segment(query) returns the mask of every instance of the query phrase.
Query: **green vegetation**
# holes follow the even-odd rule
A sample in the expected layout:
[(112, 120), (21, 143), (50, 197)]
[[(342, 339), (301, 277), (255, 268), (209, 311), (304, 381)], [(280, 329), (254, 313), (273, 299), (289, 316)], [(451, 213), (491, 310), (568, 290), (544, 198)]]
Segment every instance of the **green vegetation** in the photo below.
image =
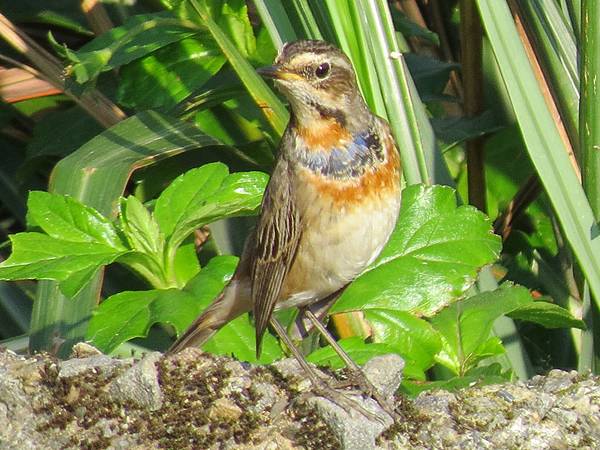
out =
[[(0, 252), (0, 325), (2, 345), (23, 351), (23, 334), (30, 350), (49, 350), (66, 357), (75, 341), (88, 340), (104, 352), (122, 354), (145, 349), (164, 350), (212, 300), (233, 274), (242, 243), (257, 212), (279, 140), (289, 117), (284, 102), (254, 70), (271, 63), (281, 42), (299, 38), (323, 38), (338, 44), (353, 60), (362, 92), (373, 111), (389, 121), (402, 158), (405, 184), (398, 224), (381, 256), (347, 288), (331, 310), (330, 326), (351, 356), (360, 364), (374, 355), (396, 352), (407, 361), (404, 389), (411, 394), (433, 386), (458, 387), (477, 381), (490, 382), (532, 375), (556, 367), (596, 370), (599, 327), (596, 317), (600, 295), (600, 242), (598, 238), (598, 100), (593, 74), (598, 73), (598, 2), (520, 1), (488, 0), (432, 1), (429, 8), (401, 8), (383, 0), (338, 1), (150, 0), (127, 6), (119, 1), (84, 14), (64, 0), (46, 6), (34, 1), (15, 2), (2, 10), (0, 64), (11, 69), (3, 80), (0, 138), (5, 154), (0, 163)], [(267, 334), (260, 360), (255, 359), (252, 317), (245, 314), (222, 329), (204, 346), (204, 350), (266, 364), (285, 355), (274, 335)], [(342, 363), (332, 351), (309, 337), (302, 347), (312, 362), (339, 367)], [(280, 312), (280, 319), (291, 327), (295, 311)], [(545, 77), (530, 63), (534, 51)], [(514, 15), (525, 25), (525, 31), (515, 25)]]

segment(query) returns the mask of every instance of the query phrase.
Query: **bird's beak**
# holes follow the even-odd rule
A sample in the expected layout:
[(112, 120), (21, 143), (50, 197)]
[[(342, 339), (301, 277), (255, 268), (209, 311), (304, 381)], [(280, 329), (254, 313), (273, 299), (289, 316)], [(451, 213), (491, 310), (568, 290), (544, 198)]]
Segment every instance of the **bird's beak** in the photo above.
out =
[(287, 81), (300, 79), (300, 76), (292, 72), (286, 71), (282, 66), (278, 65), (274, 65), (266, 67), (258, 68), (257, 73), (264, 77), (273, 79), (278, 80), (282, 80)]

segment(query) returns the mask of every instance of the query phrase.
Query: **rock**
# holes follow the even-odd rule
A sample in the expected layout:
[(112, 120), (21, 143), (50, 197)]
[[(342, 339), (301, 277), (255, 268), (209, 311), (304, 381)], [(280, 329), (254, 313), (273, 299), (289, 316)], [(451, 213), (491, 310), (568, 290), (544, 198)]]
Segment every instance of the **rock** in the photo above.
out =
[(357, 403), (363, 408), (381, 418), (382, 422), (370, 420), (356, 409), (352, 408), (351, 406), (343, 407), (323, 397), (313, 397), (307, 400), (308, 404), (315, 407), (318, 415), (328, 424), (337, 441), (339, 441), (343, 449), (352, 450), (368, 450), (376, 448), (376, 438), (388, 427), (393, 423), (392, 419), (386, 414), (381, 409), (372, 399), (364, 399), (359, 395), (347, 396), (353, 401)]
[(131, 364), (133, 360), (122, 360), (112, 358), (106, 355), (101, 354), (82, 358), (77, 358), (61, 361), (58, 365), (59, 377), (73, 377), (91, 370), (96, 372), (111, 373), (115, 370)]
[(376, 387), (385, 398), (392, 399), (394, 394), (398, 389), (402, 381), (402, 374), (405, 364), (403, 359), (398, 354), (387, 354), (374, 357), (368, 361), (363, 367), (363, 371), (368, 380)]
[(78, 342), (73, 346), (71, 354), (71, 358), (84, 358), (94, 356), (102, 355), (102, 352), (95, 347), (85, 342)]
[(158, 379), (158, 375), (156, 364), (162, 357), (162, 354), (158, 352), (153, 352), (146, 355), (138, 362), (110, 383), (106, 388), (109, 395), (113, 400), (123, 403), (132, 402), (140, 407), (148, 409), (152, 411), (159, 409), (162, 405), (162, 394)]
[[(283, 360), (269, 367), (243, 364), (229, 358), (212, 356), (194, 348), (173, 356), (163, 357), (157, 353), (148, 354), (139, 362), (118, 360), (84, 351), (78, 359), (61, 362), (45, 354), (27, 358), (0, 350), (0, 450), (105, 448), (122, 449), (192, 448), (205, 449), (380, 449), (478, 449), (521, 448), (600, 449), (600, 378), (569, 372), (554, 371), (526, 382), (471, 387), (456, 392), (424, 391), (414, 401), (397, 396), (395, 406), (401, 418), (392, 425), (389, 419), (383, 424), (369, 419), (352, 407), (342, 407), (315, 394), (302, 370), (294, 360)], [(384, 358), (367, 363), (365, 370), (370, 380), (388, 395), (394, 393), (402, 362)], [(372, 413), (381, 412), (377, 403), (356, 390), (342, 390), (346, 395)], [(324, 379), (332, 381), (332, 372), (317, 370)]]

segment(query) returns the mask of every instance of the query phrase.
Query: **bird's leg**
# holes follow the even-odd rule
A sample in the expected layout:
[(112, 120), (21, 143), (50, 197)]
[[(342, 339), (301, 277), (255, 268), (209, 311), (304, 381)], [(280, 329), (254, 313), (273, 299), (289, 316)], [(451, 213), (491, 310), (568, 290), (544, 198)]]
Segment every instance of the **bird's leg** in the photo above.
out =
[(309, 364), (304, 357), (292, 342), (283, 326), (279, 322), (276, 318), (271, 317), (270, 322), (272, 327), (278, 335), (280, 339), (284, 342), (300, 365), (306, 373), (310, 379), (316, 394), (324, 397), (332, 401), (344, 409), (353, 408), (369, 419), (385, 424), (383, 419), (379, 416), (367, 410), (355, 401), (328, 385)]
[(350, 357), (337, 342), (321, 322), (309, 308), (304, 313), (314, 326), (320, 333), (352, 372), (352, 376), (358, 386), (376, 401), (384, 411), (385, 411), (393, 418), (397, 417), (393, 406), (368, 379), (358, 364), (353, 361)]
[(298, 340), (306, 338), (313, 327), (312, 322), (306, 316), (305, 311), (309, 309), (319, 320), (325, 317), (331, 307), (336, 301), (339, 296), (344, 292), (348, 285), (346, 285), (328, 296), (310, 305), (299, 308), (299, 313), (294, 323), (290, 329), (289, 333), (293, 340)]

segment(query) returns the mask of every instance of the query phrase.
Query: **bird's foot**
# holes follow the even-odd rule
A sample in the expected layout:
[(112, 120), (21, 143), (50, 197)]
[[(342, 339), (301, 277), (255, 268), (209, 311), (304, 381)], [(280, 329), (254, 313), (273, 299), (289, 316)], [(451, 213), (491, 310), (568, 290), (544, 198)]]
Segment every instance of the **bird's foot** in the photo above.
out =
[(357, 387), (366, 395), (374, 399), (383, 410), (395, 420), (399, 417), (391, 401), (384, 396), (372, 383), (361, 369), (348, 367), (349, 374), (348, 375), (348, 379), (339, 381), (333, 384), (334, 388), (339, 388)]
[[(378, 414), (369, 411), (356, 400), (352, 398), (345, 393), (338, 390), (324, 380), (320, 379), (318, 383), (313, 380), (312, 387), (312, 392), (316, 395), (330, 400), (344, 410), (354, 409), (367, 418), (372, 421), (380, 422), (382, 425), (386, 425), (385, 418)], [(384, 411), (389, 413), (384, 407)]]

